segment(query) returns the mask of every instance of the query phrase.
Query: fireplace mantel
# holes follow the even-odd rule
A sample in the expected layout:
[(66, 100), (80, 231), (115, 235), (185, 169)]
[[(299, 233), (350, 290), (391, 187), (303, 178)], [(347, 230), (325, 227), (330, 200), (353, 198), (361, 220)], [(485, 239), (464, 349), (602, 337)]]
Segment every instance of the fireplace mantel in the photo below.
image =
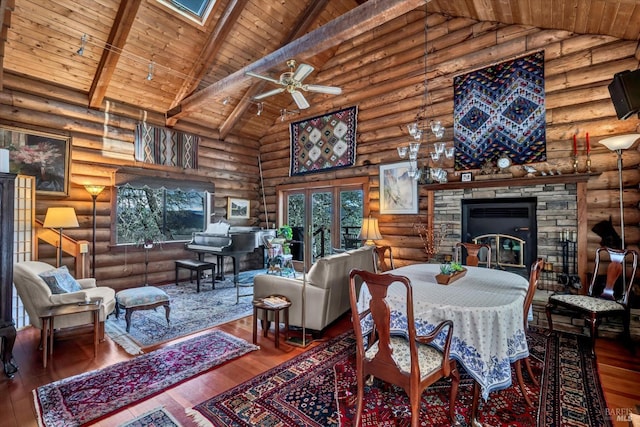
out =
[(428, 190), (438, 191), (443, 190), (473, 188), (506, 187), (519, 186), (525, 186), (547, 184), (570, 183), (576, 183), (588, 181), (590, 177), (594, 177), (600, 175), (599, 173), (580, 173), (578, 174), (573, 174), (553, 175), (529, 177), (525, 176), (516, 178), (485, 180), (465, 182), (459, 181), (440, 184), (425, 184), (424, 188)]

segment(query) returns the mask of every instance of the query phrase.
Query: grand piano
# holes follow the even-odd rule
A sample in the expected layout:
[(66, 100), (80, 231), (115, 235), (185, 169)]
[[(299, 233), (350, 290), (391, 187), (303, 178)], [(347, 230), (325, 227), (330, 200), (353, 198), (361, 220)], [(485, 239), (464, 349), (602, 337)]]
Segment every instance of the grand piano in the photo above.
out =
[(241, 296), (249, 296), (252, 294), (240, 295), (239, 272), (239, 259), (243, 256), (252, 252), (257, 248), (263, 246), (263, 236), (270, 236), (275, 237), (276, 229), (266, 230), (255, 227), (232, 226), (228, 223), (221, 221), (209, 225), (204, 232), (194, 232), (191, 242), (186, 244), (186, 249), (196, 252), (200, 260), (203, 260), (206, 255), (215, 255), (217, 259), (216, 266), (216, 274), (213, 280), (224, 280), (224, 256), (232, 257), (233, 263), (234, 284), (236, 285), (237, 304)]

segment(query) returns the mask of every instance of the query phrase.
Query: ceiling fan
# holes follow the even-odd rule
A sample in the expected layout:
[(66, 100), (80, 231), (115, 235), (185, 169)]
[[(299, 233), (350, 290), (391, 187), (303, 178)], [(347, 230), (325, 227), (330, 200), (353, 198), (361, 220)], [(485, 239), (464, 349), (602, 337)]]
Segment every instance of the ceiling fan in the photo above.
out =
[(274, 78), (247, 71), (246, 75), (262, 79), (283, 86), (257, 95), (252, 98), (254, 100), (260, 100), (286, 91), (290, 93), (299, 109), (305, 109), (310, 106), (308, 102), (301, 91), (313, 92), (337, 95), (343, 91), (338, 87), (309, 84), (303, 84), (302, 81), (310, 74), (314, 71), (314, 67), (310, 65), (302, 63), (296, 68), (297, 62), (293, 59), (287, 60), (288, 71), (281, 74), (279, 79)]

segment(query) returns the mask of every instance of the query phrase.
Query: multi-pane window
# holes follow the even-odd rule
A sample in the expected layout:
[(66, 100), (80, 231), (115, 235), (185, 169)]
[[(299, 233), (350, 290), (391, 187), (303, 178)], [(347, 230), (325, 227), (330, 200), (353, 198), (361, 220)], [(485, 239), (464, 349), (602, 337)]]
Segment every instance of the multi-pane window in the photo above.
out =
[(167, 241), (181, 241), (191, 239), (193, 232), (203, 231), (205, 227), (205, 203), (209, 196), (206, 192), (174, 190), (165, 189), (137, 188), (126, 185), (117, 187), (117, 202), (116, 244), (136, 244), (155, 243)]

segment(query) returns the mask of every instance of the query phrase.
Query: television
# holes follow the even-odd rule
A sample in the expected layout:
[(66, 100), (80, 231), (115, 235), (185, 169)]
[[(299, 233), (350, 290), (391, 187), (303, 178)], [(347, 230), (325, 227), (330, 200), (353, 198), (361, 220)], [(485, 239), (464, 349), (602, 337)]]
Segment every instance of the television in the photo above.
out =
[(630, 117), (634, 114), (640, 114), (640, 69), (632, 71), (627, 70), (616, 74), (608, 87), (613, 105), (614, 105), (618, 119), (624, 120)]

